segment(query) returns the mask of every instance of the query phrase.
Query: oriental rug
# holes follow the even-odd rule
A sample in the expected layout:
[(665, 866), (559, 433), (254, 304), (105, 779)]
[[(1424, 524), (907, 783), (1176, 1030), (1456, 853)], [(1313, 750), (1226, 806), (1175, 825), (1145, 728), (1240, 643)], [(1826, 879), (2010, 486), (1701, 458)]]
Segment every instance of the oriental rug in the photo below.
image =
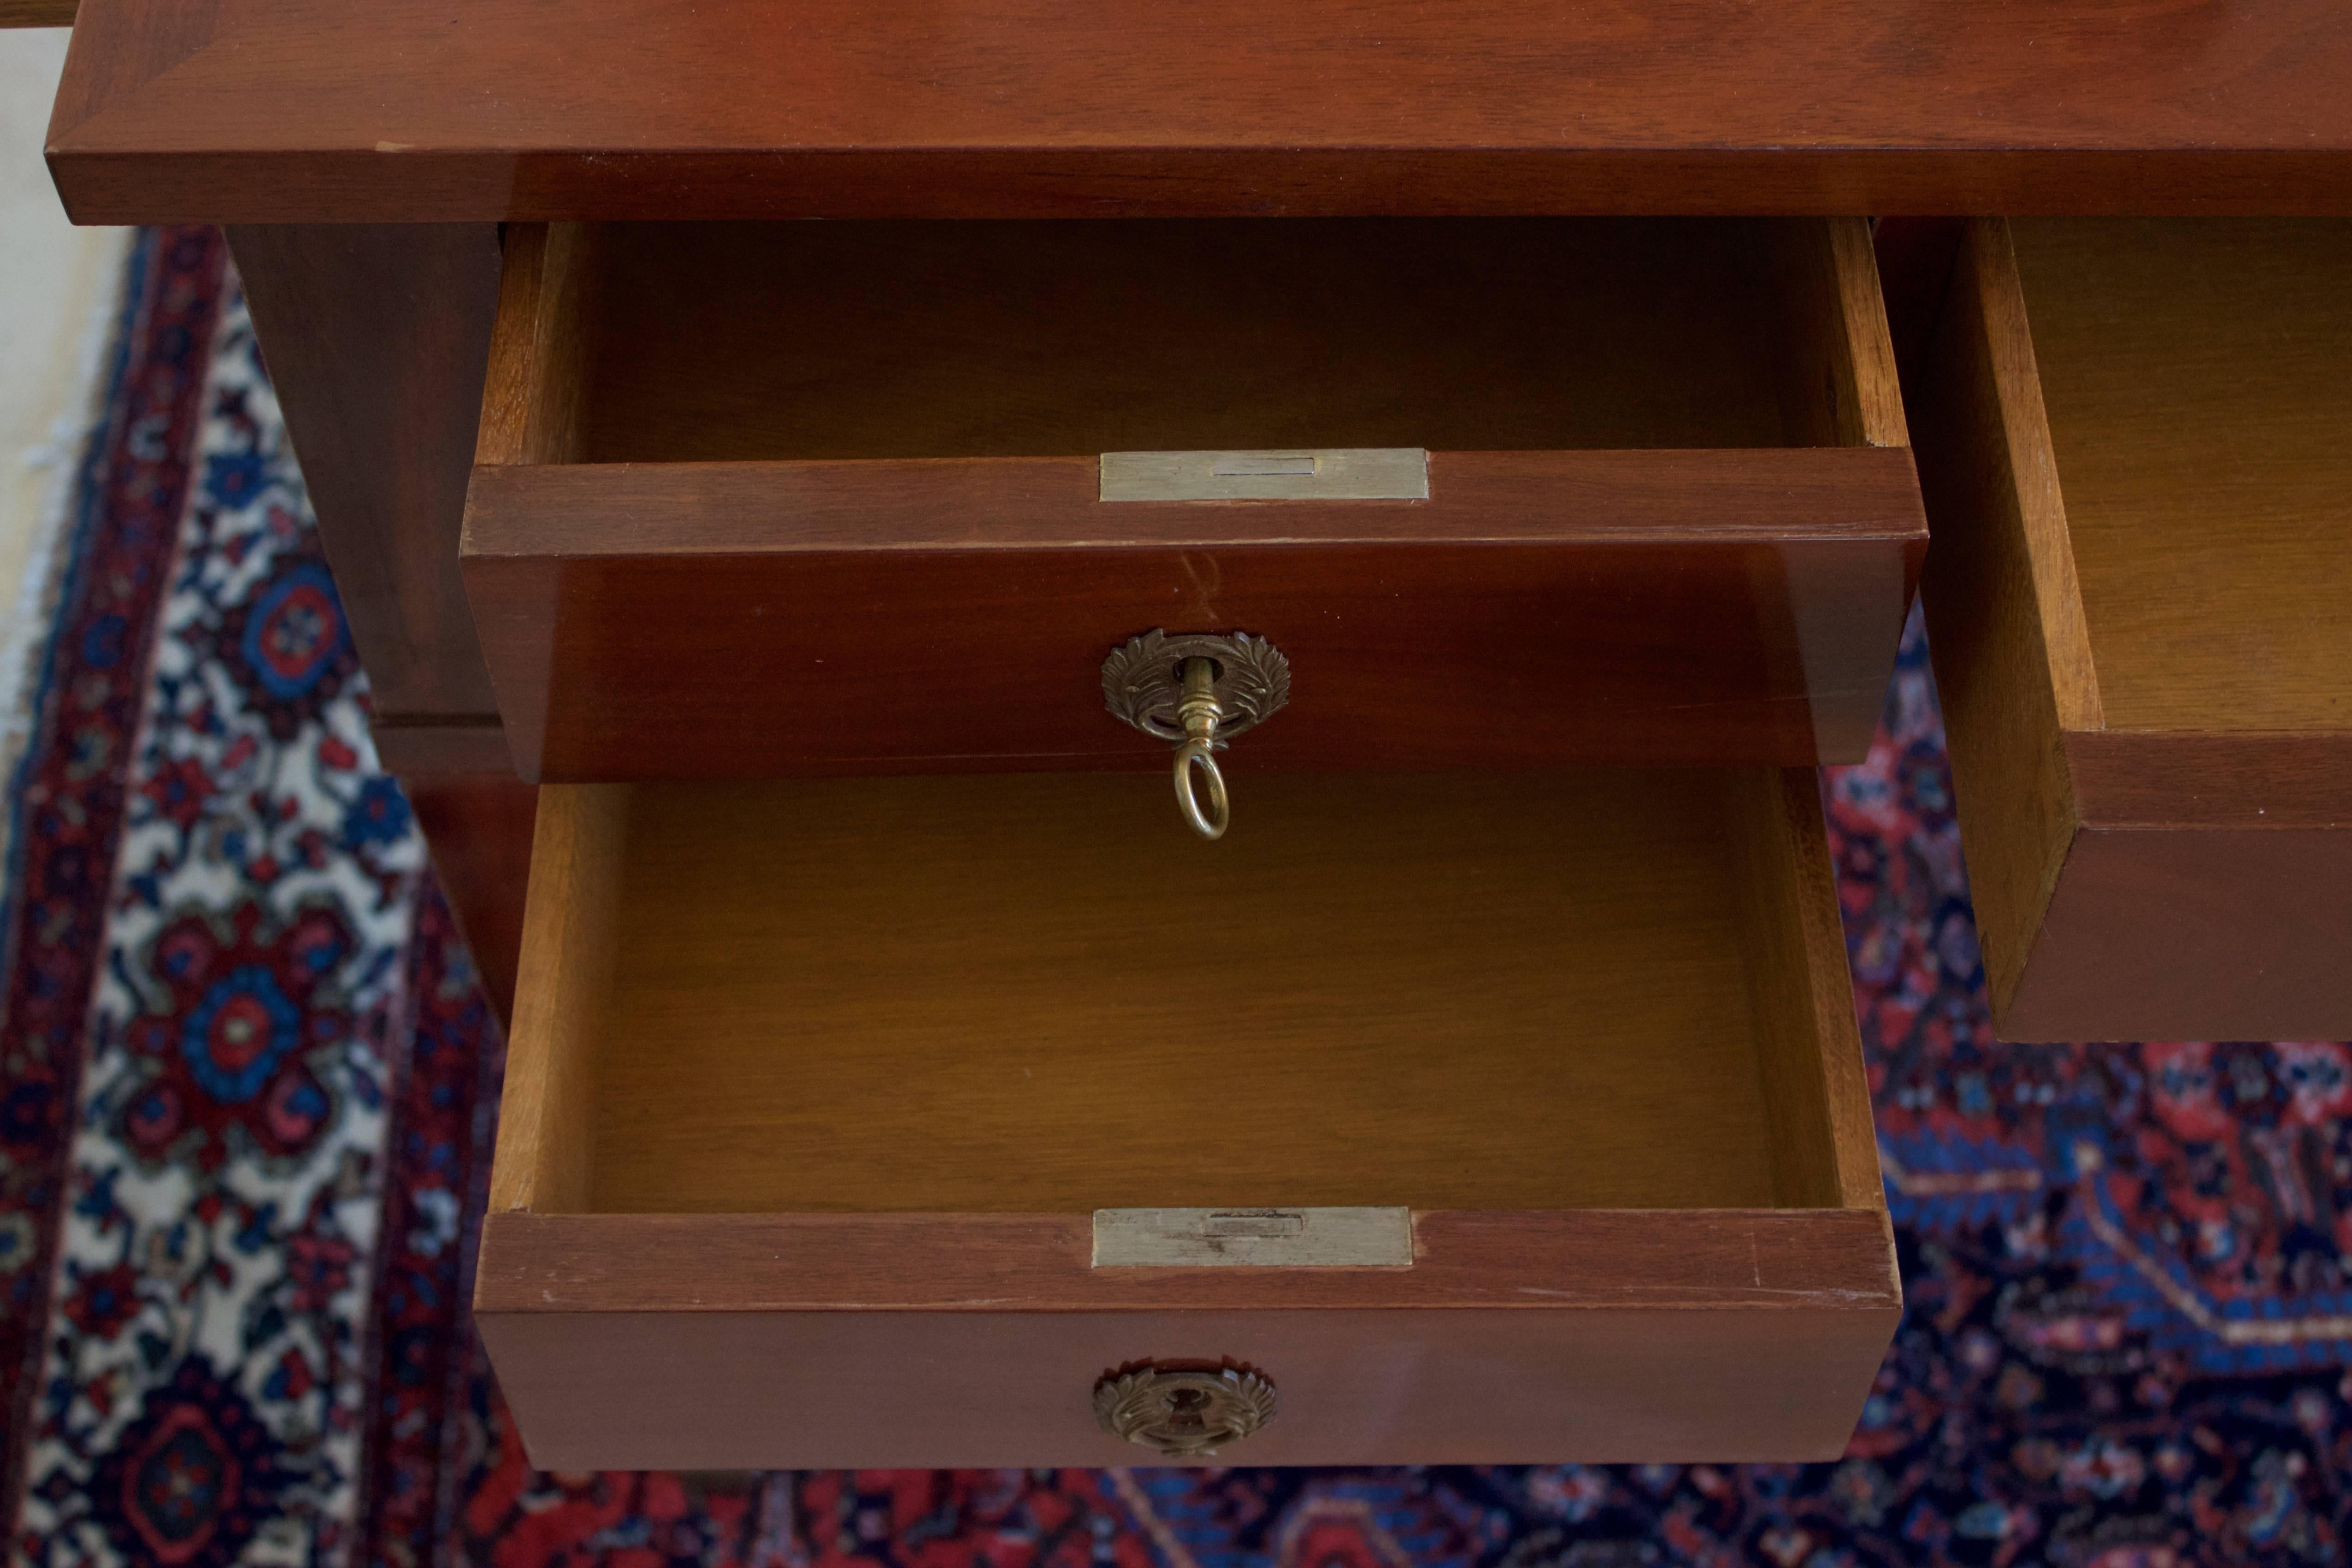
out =
[(1812, 1568), (1902, 1563), (2111, 1568), (2342, 1563), (2352, 1518), (2352, 1050), (2331, 1041), (2014, 1047), (1990, 1040), (1935, 692), (1916, 621), (1907, 633), (1872, 756), (1824, 784), (1908, 1310), (1846, 1456), (1835, 1464), (1396, 1469), (557, 1475), (529, 1467), (464, 1310), (499, 1078), (500, 1041), (399, 788), (374, 765), (364, 685), (233, 274), (215, 234), (190, 228), (143, 235), (125, 281), (106, 412), (89, 435), (31, 740), (10, 789), (0, 1114), (0, 1372), (10, 1553), (21, 1564), (314, 1565), (1020, 1565), (1601, 1568), (1679, 1563)]

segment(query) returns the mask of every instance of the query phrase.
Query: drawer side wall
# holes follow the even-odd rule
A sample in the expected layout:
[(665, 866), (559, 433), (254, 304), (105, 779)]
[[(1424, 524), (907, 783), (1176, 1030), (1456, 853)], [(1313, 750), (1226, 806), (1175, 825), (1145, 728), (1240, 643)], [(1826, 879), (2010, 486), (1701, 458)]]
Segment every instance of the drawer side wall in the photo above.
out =
[(1969, 225), (1931, 345), (1909, 391), (1918, 426), (1917, 462), (1933, 536), (1921, 589), (1944, 713), (1990, 997), (1997, 1026), (2011, 1005), (2078, 822), (2062, 739), (2066, 731), (2100, 728), (2098, 692), (2033, 364), (2032, 347), (2005, 227), (1995, 219)]

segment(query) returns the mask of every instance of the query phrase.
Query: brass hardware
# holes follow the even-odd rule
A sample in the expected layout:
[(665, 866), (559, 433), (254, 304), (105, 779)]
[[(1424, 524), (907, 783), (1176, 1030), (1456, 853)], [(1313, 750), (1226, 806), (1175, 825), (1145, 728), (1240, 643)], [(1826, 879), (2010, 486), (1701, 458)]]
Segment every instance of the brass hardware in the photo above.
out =
[(1422, 500), (1430, 495), (1426, 452), (1419, 448), (1297, 448), (1270, 450), (1119, 452), (1100, 454), (1098, 499), (1103, 502), (1273, 500)]
[[(1101, 670), (1107, 707), (1115, 716), (1147, 733), (1175, 743), (1173, 780), (1181, 814), (1196, 833), (1211, 841), (1223, 836), (1230, 822), (1230, 805), (1225, 784), (1213, 752), (1234, 736), (1268, 718), (1286, 702), (1289, 684), (1288, 660), (1266, 641), (1245, 635), (1169, 634), (1157, 629), (1132, 639), (1108, 657)], [(1192, 776), (1200, 773), (1208, 797), (1205, 808)]]
[(1130, 1363), (1104, 1373), (1093, 1390), (1093, 1407), (1098, 1423), (1107, 1433), (1176, 1458), (1203, 1458), (1251, 1435), (1276, 1416), (1277, 1395), (1272, 1382), (1254, 1368), (1228, 1358), (1219, 1361), (1144, 1361)]
[[(1181, 667), (1182, 695), (1177, 710), (1187, 737), (1175, 753), (1174, 787), (1181, 814), (1197, 833), (1212, 841), (1222, 837), (1230, 824), (1230, 804), (1225, 785), (1213, 753), (1216, 729), (1223, 712), (1213, 689), (1217, 668), (1210, 658), (1196, 656), (1184, 660)], [(1208, 788), (1210, 804), (1205, 816), (1195, 793), (1191, 775), (1194, 768), (1202, 772)]]
[(1094, 1211), (1091, 1264), (1096, 1268), (1145, 1267), (1411, 1268), (1413, 1264), (1411, 1211), (1403, 1206), (1303, 1206), (1287, 1208), (1117, 1208)]

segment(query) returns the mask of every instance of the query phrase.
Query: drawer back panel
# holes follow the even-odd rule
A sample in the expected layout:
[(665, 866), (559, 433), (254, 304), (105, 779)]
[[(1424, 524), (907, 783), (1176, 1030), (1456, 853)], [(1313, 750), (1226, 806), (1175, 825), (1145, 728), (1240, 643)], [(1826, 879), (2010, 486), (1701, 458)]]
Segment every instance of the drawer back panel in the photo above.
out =
[(1769, 225), (1682, 220), (1488, 219), (608, 226), (599, 230), (579, 460), (595, 462), (1041, 456), (1298, 445), (1467, 450), (1803, 445), (1815, 385), (1790, 348), (1803, 328)]

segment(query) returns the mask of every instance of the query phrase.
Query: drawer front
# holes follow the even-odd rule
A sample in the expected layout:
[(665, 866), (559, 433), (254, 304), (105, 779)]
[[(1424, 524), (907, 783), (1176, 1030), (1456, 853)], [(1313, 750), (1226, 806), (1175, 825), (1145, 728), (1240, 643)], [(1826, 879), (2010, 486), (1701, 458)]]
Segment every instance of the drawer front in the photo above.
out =
[(1102, 775), (544, 788), (475, 1311), (535, 1463), (572, 1468), (1108, 1464), (1157, 1457), (1104, 1430), (1092, 1402), (1107, 1375), (1236, 1367), (1270, 1383), (1273, 1420), (1206, 1462), (1333, 1463), (1528, 1459), (1820, 1458), (1842, 1449), (1901, 1309), (1834, 894), (1811, 772), (1678, 770), (1626, 773), (1266, 778), (1246, 825), (1213, 847), (1165, 822), (1157, 782)]
[[(1559, 1461), (1781, 1461), (1841, 1456), (1899, 1314), (1884, 1214), (1838, 1210), (1825, 1224), (1783, 1215), (1419, 1216), (1418, 1280), (1368, 1284), (1359, 1270), (1176, 1269), (1087, 1270), (1085, 1221), (1045, 1216), (815, 1221), (637, 1216), (626, 1223), (499, 1215), (486, 1232), (478, 1312), (502, 1390), (542, 1468), (1097, 1467), (1171, 1460), (1103, 1429), (1092, 1403), (1105, 1373), (1142, 1361), (1243, 1363), (1273, 1385), (1275, 1412), (1261, 1428), (1208, 1456), (1175, 1456), (1177, 1462), (1321, 1465)], [(924, 1305), (887, 1312), (857, 1304), (919, 1279)], [(724, 1298), (771, 1310), (707, 1310), (694, 1303)], [(625, 1279), (608, 1250), (623, 1237), (632, 1245)], [(598, 1223), (620, 1236), (583, 1238)]]
[[(463, 571), (519, 771), (544, 782), (1153, 768), (1167, 757), (1102, 710), (1101, 661), (1139, 633), (1250, 633), (1291, 658), (1292, 706), (1247, 742), (1260, 766), (1326, 769), (1855, 761), (1865, 752), (1926, 541), (1868, 246), (1858, 223), (1740, 226), (929, 226), (515, 231), (467, 516)], [(1301, 461), (1335, 449), (1384, 449), (1426, 471), (1425, 484), (1348, 499), (1207, 483), (1141, 500), (1113, 458), (1210, 448)]]
[(2071, 220), (2016, 226), (1988, 219), (1967, 226), (1939, 315), (1905, 325), (1922, 350), (1905, 369), (1920, 430), (1919, 466), (1936, 536), (1923, 589), (1996, 1031), (2012, 1040), (2341, 1037), (2352, 1028), (2352, 451), (2341, 436), (2352, 424), (2352, 223)]
[(1106, 655), (1141, 631), (1243, 631), (1269, 639), (1293, 666), (1291, 705), (1244, 743), (1248, 765), (1362, 769), (1729, 760), (1801, 763), (1863, 753), (1924, 542), (1907, 451), (1863, 447), (1732, 453), (1432, 453), (1427, 501), (1101, 502), (1094, 460), (517, 467), (479, 470), (467, 522), (466, 574), (519, 766), (543, 782), (1166, 766), (1166, 751), (1105, 713), (1099, 668)]

